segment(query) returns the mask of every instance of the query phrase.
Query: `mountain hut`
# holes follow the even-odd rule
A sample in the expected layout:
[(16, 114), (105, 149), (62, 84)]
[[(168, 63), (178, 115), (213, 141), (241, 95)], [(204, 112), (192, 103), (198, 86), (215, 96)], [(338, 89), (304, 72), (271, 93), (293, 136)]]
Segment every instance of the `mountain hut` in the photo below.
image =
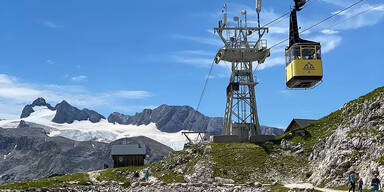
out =
[(114, 163), (114, 168), (121, 167), (133, 166), (137, 166), (144, 165), (144, 161), (146, 154), (146, 148), (142, 147), (138, 144), (114, 144), (116, 145), (112, 145), (111, 153)]

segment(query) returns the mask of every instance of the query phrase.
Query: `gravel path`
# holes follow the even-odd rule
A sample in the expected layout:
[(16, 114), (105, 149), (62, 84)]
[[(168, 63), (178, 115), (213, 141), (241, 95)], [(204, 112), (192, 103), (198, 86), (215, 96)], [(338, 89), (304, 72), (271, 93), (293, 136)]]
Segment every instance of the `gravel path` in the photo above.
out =
[(286, 187), (291, 189), (296, 188), (298, 189), (313, 188), (319, 191), (326, 192), (347, 192), (342, 190), (337, 190), (325, 188), (321, 188), (315, 187), (310, 183), (301, 183), (299, 184), (289, 184), (283, 185)]

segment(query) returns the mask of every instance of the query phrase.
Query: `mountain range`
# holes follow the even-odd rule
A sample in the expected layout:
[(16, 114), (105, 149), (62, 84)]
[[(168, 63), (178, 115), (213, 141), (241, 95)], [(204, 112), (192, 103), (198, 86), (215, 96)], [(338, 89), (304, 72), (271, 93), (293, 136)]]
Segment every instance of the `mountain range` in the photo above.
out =
[[(145, 109), (141, 112), (131, 116), (116, 112), (110, 114), (107, 119), (109, 123), (123, 125), (134, 125), (138, 126), (147, 125), (154, 123), (157, 129), (166, 133), (176, 133), (183, 130), (198, 131), (207, 131), (209, 135), (217, 135), (221, 134), (223, 122), (223, 118), (219, 117), (208, 117), (195, 110), (189, 106), (169, 106), (164, 104), (154, 109)], [(60, 102), (54, 107), (47, 103), (44, 98), (38, 98), (30, 104), (25, 106), (20, 117), (22, 119), (27, 118), (35, 112), (34, 107), (42, 107), (55, 113), (51, 121), (51, 122), (59, 124), (65, 124), (63, 123), (71, 124), (77, 121), (89, 121), (92, 123), (97, 123), (106, 120), (104, 116), (92, 110), (86, 109), (87, 108), (81, 110), (71, 105), (65, 101)], [(263, 126), (261, 128), (261, 133), (267, 135), (275, 135), (282, 134), (284, 130), (276, 128)]]
[[(38, 98), (30, 104), (26, 105), (23, 109), (19, 119), (9, 120), (0, 120), (0, 177), (0, 183), (41, 178), (56, 175), (102, 169), (104, 165), (113, 166), (110, 154), (111, 145), (125, 141), (129, 143), (137, 143), (147, 148), (146, 164), (161, 160), (172, 151), (182, 149), (185, 139), (180, 132), (184, 130), (206, 131), (210, 134), (220, 134), (223, 119), (216, 117), (208, 117), (188, 106), (174, 106), (162, 105), (154, 109), (145, 109), (140, 113), (130, 116), (115, 112), (109, 115), (107, 119), (102, 115), (90, 109), (79, 109), (63, 101), (54, 106), (46, 102), (45, 98)], [(281, 134), (283, 130), (270, 127), (263, 127), (262, 132), (269, 134)]]

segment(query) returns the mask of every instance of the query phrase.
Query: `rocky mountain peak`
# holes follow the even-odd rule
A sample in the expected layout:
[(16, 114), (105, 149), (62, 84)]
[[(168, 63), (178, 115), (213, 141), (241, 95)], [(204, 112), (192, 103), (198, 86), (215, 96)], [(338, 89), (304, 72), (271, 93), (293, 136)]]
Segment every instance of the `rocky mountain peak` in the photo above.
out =
[(32, 105), (37, 106), (46, 106), (47, 104), (45, 99), (41, 97), (38, 98), (32, 102)]
[(105, 117), (95, 111), (87, 109), (85, 109), (81, 110), (69, 104), (67, 101), (63, 100), (63, 101), (59, 103), (55, 106), (56, 112), (56, 114), (52, 121), (58, 123), (72, 123), (76, 120), (80, 121), (83, 120), (88, 120), (94, 123), (98, 122), (102, 119), (105, 119)]
[(32, 102), (32, 104), (27, 105), (23, 108), (20, 118), (24, 118), (28, 117), (31, 113), (36, 112), (33, 109), (33, 107), (40, 106), (45, 106), (49, 109), (51, 110), (55, 110), (55, 108), (51, 106), (51, 105), (47, 103), (45, 99), (41, 97), (38, 98)]
[(30, 126), (23, 120), (21, 120), (17, 128), (25, 128)]
[[(195, 109), (189, 106), (171, 106), (164, 104), (154, 109), (144, 109), (141, 113), (137, 113), (133, 116), (121, 114), (122, 113), (115, 112), (109, 115), (108, 121), (112, 123), (141, 125), (145, 125), (151, 123), (155, 123), (158, 129), (164, 132), (177, 132), (182, 130), (201, 131), (207, 131), (211, 135), (217, 135), (221, 134), (222, 127), (223, 123), (223, 117), (208, 117), (195, 110)], [(267, 127), (262, 126), (262, 134), (273, 135), (277, 135), (283, 133), (282, 129)]]
[[(200, 131), (207, 130), (208, 125), (214, 126), (214, 123), (210, 123), (211, 119), (194, 110), (192, 107), (186, 106), (171, 106), (163, 104), (158, 107), (154, 109), (144, 109), (141, 113), (137, 113), (133, 116), (125, 115), (116, 112), (111, 114), (108, 118), (108, 122), (115, 123), (124, 124), (145, 125), (151, 123), (156, 123), (158, 129), (164, 132), (177, 132), (181, 130), (193, 130)], [(213, 121), (217, 121), (215, 119)]]
[(55, 106), (55, 108), (62, 108), (60, 107), (65, 108), (73, 108), (73, 106), (69, 104), (66, 100), (64, 100), (62, 101)]
[(49, 109), (52, 110), (56, 110), (56, 114), (52, 121), (58, 123), (71, 123), (75, 121), (76, 120), (88, 120), (94, 123), (98, 122), (102, 119), (105, 119), (105, 117), (95, 111), (87, 109), (83, 109), (81, 110), (73, 106), (66, 101), (64, 99), (63, 101), (59, 103), (54, 107), (47, 103), (45, 99), (41, 97), (39, 97), (30, 104), (25, 106), (20, 117), (23, 118), (29, 117), (31, 113), (35, 112), (33, 108), (37, 106), (45, 106)]

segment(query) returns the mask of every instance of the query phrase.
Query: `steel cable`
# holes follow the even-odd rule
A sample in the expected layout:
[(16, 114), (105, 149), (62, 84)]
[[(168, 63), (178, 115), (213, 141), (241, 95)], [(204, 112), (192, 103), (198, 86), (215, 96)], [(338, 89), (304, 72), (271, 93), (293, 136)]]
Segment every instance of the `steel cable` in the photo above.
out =
[[(332, 18), (349, 9), (364, 1), (365, 0), (360, 0), (341, 10), (322, 20), (320, 22), (316, 23), (313, 25), (300, 32), (300, 34), (309, 30)], [(290, 39), (287, 39), (289, 38), (285, 39), (277, 43), (270, 47), (271, 50), (273, 48), (288, 40)]]

